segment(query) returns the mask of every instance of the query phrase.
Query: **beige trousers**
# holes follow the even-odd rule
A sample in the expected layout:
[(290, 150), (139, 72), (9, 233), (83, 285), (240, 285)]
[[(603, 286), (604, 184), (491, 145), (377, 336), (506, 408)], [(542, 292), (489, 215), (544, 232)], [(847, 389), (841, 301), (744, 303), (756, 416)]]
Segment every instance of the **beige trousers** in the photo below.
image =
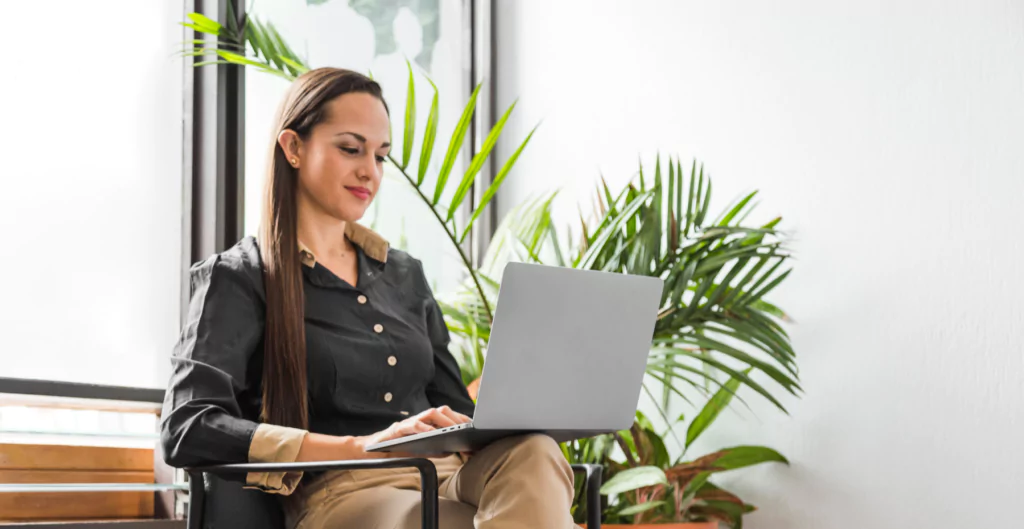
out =
[[(557, 445), (550, 437), (535, 434), (502, 439), (477, 452), (464, 463), (458, 455), (435, 459), (439, 481), (439, 520), (441, 529), (576, 529), (569, 512), (573, 495), (573, 473)], [(397, 469), (336, 471), (324, 473), (285, 498), (285, 509), (288, 515), (288, 527), (299, 529), (418, 529), (421, 523), (419, 475), (417, 469)]]

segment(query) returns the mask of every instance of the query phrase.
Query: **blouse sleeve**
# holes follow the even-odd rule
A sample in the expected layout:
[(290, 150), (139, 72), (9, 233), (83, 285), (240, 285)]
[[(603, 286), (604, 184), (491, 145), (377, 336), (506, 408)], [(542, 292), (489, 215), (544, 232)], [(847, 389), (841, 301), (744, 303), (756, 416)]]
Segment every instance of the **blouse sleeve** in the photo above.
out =
[(426, 323), (434, 355), (435, 373), (433, 378), (426, 388), (426, 396), (433, 407), (446, 405), (457, 412), (472, 417), (475, 406), (462, 380), (459, 366), (449, 349), (450, 336), (440, 307), (433, 295), (420, 266), (420, 274), (426, 297), (424, 301), (426, 309)]
[[(165, 398), (161, 429), (161, 442), (165, 459), (169, 465), (177, 467), (246, 462), (290, 462), (295, 461), (306, 431), (260, 423), (244, 418), (237, 396), (251, 384), (260, 382), (246, 380), (249, 362), (262, 342), (264, 323), (263, 304), (254, 287), (254, 282), (243, 260), (221, 254), (193, 267), (190, 276), (192, 294), (186, 323), (172, 357), (172, 374)], [(247, 476), (247, 485), (267, 491), (289, 494), (297, 485), (302, 473), (252, 473)]]

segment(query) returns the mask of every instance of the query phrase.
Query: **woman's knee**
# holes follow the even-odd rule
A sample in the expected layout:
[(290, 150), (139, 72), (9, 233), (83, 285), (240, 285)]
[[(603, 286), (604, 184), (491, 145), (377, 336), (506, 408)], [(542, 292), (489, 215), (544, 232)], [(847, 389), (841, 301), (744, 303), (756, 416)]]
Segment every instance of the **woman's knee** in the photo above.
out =
[(562, 458), (562, 453), (558, 443), (554, 441), (551, 437), (545, 434), (534, 433), (511, 437), (509, 450), (513, 451), (534, 454), (556, 455)]
[(572, 471), (559, 446), (550, 436), (543, 434), (528, 434), (514, 437), (509, 440), (511, 445), (507, 449), (509, 457), (521, 464), (543, 466), (556, 468), (559, 473), (567, 475), (572, 480)]

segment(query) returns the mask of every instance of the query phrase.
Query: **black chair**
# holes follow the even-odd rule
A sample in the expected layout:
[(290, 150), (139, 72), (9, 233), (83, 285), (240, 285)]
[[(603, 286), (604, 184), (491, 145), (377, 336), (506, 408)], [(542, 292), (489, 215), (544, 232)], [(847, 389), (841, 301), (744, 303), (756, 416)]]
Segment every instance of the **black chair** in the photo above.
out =
[[(422, 485), (422, 529), (438, 529), (438, 480), (435, 467), (430, 460), (422, 458), (394, 458), (374, 460), (297, 463), (254, 463), (222, 465), (188, 469), (190, 494), (187, 525), (187, 529), (225, 529), (243, 527), (250, 529), (284, 529), (283, 509), (273, 495), (256, 490), (241, 488), (245, 474), (249, 472), (290, 471), (316, 471), (346, 469), (382, 469), (404, 467), (416, 468), (420, 473)], [(600, 529), (600, 492), (602, 469), (601, 465), (572, 465), (573, 471), (585, 475), (584, 491), (586, 495), (588, 529)]]

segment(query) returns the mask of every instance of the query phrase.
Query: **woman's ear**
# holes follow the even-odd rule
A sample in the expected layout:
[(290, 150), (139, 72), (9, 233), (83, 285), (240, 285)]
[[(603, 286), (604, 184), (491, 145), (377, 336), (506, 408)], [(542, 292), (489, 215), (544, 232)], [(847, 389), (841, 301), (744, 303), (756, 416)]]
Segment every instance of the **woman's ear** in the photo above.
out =
[(296, 133), (289, 129), (285, 129), (277, 136), (277, 141), (284, 153), (289, 164), (295, 168), (298, 168), (301, 162), (302, 152), (302, 141)]

